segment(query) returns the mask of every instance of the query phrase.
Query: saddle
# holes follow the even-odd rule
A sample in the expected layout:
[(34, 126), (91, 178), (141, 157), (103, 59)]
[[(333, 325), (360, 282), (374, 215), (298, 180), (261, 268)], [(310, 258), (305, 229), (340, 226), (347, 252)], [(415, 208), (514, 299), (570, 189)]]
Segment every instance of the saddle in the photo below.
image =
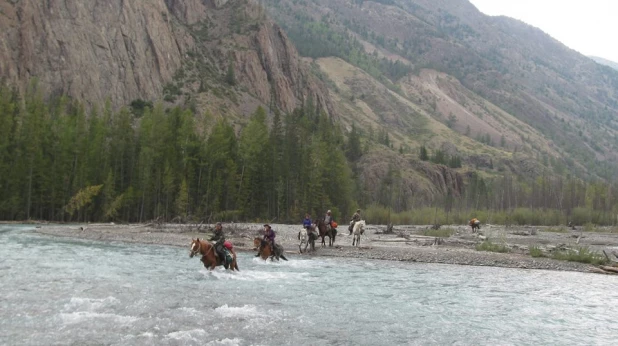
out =
[(227, 241), (225, 241), (222, 248), (222, 251), (224, 255), (224, 258), (221, 258), (220, 253), (217, 251), (213, 251), (215, 252), (215, 256), (225, 264), (229, 264), (233, 262), (233, 257), (231, 251), (233, 247), (231, 243)]

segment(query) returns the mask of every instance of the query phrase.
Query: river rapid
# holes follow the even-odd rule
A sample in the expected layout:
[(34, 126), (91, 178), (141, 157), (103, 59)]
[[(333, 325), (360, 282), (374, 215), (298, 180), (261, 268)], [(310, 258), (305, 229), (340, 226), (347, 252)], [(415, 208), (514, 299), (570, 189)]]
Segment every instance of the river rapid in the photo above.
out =
[(247, 253), (239, 254), (240, 273), (225, 272), (221, 267), (211, 273), (205, 270), (197, 257), (189, 259), (188, 242), (186, 248), (77, 240), (39, 235), (30, 226), (0, 225), (0, 345), (350, 345), (579, 345), (611, 345), (618, 339), (618, 277), (578, 273), (372, 261), (338, 258), (317, 258), (290, 255), (290, 261), (277, 263), (265, 262)]

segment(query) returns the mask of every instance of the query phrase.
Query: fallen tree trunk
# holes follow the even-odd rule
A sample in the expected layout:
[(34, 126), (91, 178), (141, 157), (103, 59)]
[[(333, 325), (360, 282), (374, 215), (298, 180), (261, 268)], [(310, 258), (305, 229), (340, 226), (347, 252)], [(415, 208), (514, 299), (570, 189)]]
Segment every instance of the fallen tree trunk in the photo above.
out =
[(604, 266), (600, 266), (600, 269), (618, 274), (618, 267)]

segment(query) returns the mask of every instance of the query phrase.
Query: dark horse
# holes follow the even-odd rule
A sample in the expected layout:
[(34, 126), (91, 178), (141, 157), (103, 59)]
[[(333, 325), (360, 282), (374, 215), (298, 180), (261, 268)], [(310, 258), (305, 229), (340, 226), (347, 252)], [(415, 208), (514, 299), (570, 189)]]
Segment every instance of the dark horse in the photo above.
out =
[(321, 243), (323, 247), (326, 246), (325, 241), (325, 237), (328, 236), (329, 238), (329, 247), (333, 247), (335, 240), (337, 231), (331, 227), (328, 227), (324, 220), (323, 219), (319, 219), (317, 220), (316, 221), (316, 226), (318, 229), (319, 233), (319, 237), (323, 238), (322, 239)]
[(275, 245), (276, 249), (273, 253), (269, 244), (266, 240), (256, 237), (254, 240), (254, 246), (259, 249), (259, 254), (262, 259), (266, 260), (270, 257), (272, 261), (276, 258), (279, 262), (280, 257), (286, 261), (289, 260), (284, 256), (283, 252), (283, 248), (277, 244)]
[(213, 245), (209, 242), (197, 238), (192, 240), (190, 247), (190, 259), (197, 254), (201, 254), (202, 256), (201, 260), (205, 267), (212, 271), (215, 267), (223, 265), (227, 269), (239, 271), (237, 264), (237, 257), (232, 246), (228, 250), (232, 255), (233, 260), (229, 265), (222, 259), (217, 255)]

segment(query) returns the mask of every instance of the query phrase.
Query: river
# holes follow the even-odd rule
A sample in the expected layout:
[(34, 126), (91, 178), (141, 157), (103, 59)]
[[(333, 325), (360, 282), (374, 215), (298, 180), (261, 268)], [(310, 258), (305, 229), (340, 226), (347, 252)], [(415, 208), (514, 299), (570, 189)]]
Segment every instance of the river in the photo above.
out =
[(265, 262), (246, 253), (239, 254), (240, 274), (219, 270), (207, 272), (197, 258), (189, 259), (188, 248), (75, 240), (38, 235), (28, 226), (0, 225), (0, 344), (5, 345), (389, 345), (538, 345), (613, 344), (618, 338), (618, 278), (593, 274), (356, 260), (339, 258), (310, 258), (291, 255), (290, 261), (278, 263)]

